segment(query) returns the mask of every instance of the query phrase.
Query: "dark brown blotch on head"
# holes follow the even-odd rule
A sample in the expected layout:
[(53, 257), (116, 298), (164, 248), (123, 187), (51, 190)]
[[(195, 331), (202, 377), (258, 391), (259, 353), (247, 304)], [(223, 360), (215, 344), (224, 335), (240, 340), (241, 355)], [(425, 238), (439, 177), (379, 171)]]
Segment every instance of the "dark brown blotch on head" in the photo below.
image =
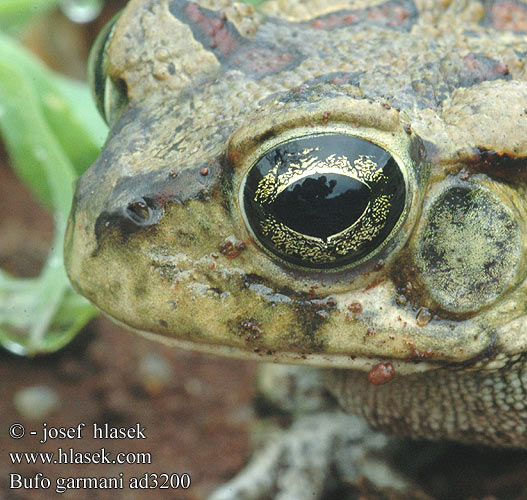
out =
[(203, 176), (201, 172), (204, 167), (198, 166), (170, 175), (174, 170), (160, 170), (137, 175), (124, 177), (117, 182), (95, 224), (95, 234), (99, 248), (104, 235), (117, 229), (123, 239), (138, 231), (153, 230), (161, 220), (167, 206), (174, 203), (181, 204), (193, 199), (207, 200), (216, 185), (218, 178), (218, 168), (207, 167), (207, 175)]
[(235, 51), (239, 46), (243, 39), (234, 26), (226, 18), (224, 13), (207, 9), (202, 7), (195, 3), (184, 0), (172, 0), (169, 5), (169, 11), (178, 19), (189, 26), (196, 40), (203, 44), (205, 48), (210, 48), (221, 62), (225, 61), (228, 55)]
[(483, 173), (492, 178), (514, 183), (527, 180), (527, 156), (515, 156), (511, 154), (500, 152), (480, 146), (474, 147), (474, 155), (466, 162), (466, 168), (470, 171), (476, 173)]
[(293, 50), (286, 50), (281, 47), (248, 39), (239, 34), (236, 28), (227, 18), (223, 12), (207, 9), (186, 0), (172, 0), (169, 5), (169, 9), (172, 15), (189, 26), (196, 40), (201, 43), (217, 57), (218, 61), (227, 67), (239, 70), (255, 79), (259, 79), (265, 76), (292, 69), (299, 65), (305, 56)]

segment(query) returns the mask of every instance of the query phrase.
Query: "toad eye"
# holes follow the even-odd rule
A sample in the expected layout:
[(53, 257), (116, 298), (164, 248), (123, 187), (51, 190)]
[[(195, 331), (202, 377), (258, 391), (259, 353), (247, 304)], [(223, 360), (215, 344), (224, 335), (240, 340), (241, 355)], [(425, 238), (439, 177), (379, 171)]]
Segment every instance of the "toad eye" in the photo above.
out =
[(245, 221), (259, 244), (271, 255), (286, 263), (306, 268), (328, 270), (357, 264), (372, 256), (382, 247), (399, 225), (406, 202), (406, 182), (405, 175), (398, 163), (386, 150), (367, 140), (346, 134), (327, 134), (296, 138), (275, 146), (258, 159), (248, 171), (241, 185), (241, 197)]
[(93, 96), (100, 114), (108, 125), (113, 125), (127, 103), (127, 92), (125, 83), (121, 80), (117, 81), (113, 80), (108, 74), (108, 50), (114, 31), (116, 23), (120, 14), (119, 12), (105, 25), (98, 35), (91, 49), (88, 62), (88, 78)]

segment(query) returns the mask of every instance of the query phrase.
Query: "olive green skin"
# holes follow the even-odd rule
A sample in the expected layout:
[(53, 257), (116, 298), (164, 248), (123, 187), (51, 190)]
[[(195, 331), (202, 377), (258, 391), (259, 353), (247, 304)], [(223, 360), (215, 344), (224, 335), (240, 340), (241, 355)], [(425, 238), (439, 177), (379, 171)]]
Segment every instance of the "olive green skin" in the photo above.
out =
[[(265, 12), (225, 0), (200, 0), (196, 5), (170, 0), (132, 0), (116, 23), (107, 50), (107, 72), (116, 87), (127, 89), (128, 103), (116, 120), (100, 158), (79, 181), (66, 236), (65, 257), (68, 274), (75, 288), (117, 323), (171, 345), (234, 356), (368, 371), (380, 361), (390, 361), (398, 374), (419, 372), (448, 365), (494, 369), (520, 358), (527, 349), (527, 122), (527, 38), (521, 26), (508, 29), (486, 3), (411, 1), (389, 2), (340, 1), (267, 2)], [(359, 265), (327, 273), (295, 268), (273, 258), (251, 236), (243, 220), (238, 190), (244, 175), (262, 153), (288, 138), (335, 131), (367, 138), (388, 150), (406, 170), (409, 192), (403, 220), (384, 246)], [(466, 193), (460, 208), (452, 208), (450, 194)], [(202, 33), (213, 24), (223, 37)], [(350, 19), (348, 24), (333, 26), (336, 19)]]

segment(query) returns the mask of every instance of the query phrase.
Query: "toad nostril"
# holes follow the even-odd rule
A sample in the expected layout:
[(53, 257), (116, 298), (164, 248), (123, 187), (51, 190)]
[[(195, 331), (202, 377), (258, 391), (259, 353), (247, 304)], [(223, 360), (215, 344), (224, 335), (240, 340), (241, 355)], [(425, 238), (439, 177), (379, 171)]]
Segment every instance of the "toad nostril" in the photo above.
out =
[(149, 220), (151, 211), (150, 208), (147, 204), (144, 199), (131, 202), (126, 208), (126, 213), (129, 218), (134, 222), (139, 224), (143, 224)]
[(160, 216), (161, 209), (157, 201), (154, 199), (146, 197), (142, 197), (131, 202), (125, 207), (125, 217), (130, 222), (136, 226), (148, 226), (156, 223)]

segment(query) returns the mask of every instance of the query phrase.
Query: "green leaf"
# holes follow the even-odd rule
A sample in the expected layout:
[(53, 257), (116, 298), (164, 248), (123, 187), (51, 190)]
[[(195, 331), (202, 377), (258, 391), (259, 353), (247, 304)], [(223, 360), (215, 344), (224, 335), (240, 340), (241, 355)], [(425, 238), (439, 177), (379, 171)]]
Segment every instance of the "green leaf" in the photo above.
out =
[(79, 175), (96, 159), (107, 132), (107, 127), (99, 116), (93, 103), (87, 86), (62, 77), (45, 68), (36, 58), (7, 36), (0, 34), (0, 117), (0, 129), (17, 174), (41, 202), (50, 208), (51, 204), (49, 182), (58, 177), (64, 183), (57, 172), (49, 177), (42, 172), (46, 162), (40, 161), (44, 150), (49, 149), (48, 145), (55, 142), (61, 151), (54, 146), (50, 146), (55, 155), (65, 154), (72, 165), (75, 176)]
[(54, 352), (70, 342), (84, 325), (98, 313), (88, 301), (71, 290), (64, 273), (62, 262), (60, 266), (46, 270), (46, 274), (34, 279), (26, 279), (12, 278), (0, 269), (0, 345), (17, 354), (24, 355), (33, 355)]
[(45, 120), (36, 90), (20, 69), (0, 59), (0, 101), (1, 105), (0, 122), (0, 129), (17, 174), (39, 199), (49, 207), (53, 207), (62, 218), (67, 214), (72, 197), (73, 182), (75, 178), (75, 170)]
[(67, 278), (63, 263), (63, 237), (73, 195), (74, 182), (96, 157), (108, 129), (97, 116), (86, 86), (61, 77), (50, 71), (9, 37), (0, 34), (0, 131), (16, 173), (42, 203), (54, 212), (55, 232), (51, 253), (39, 277), (31, 279), (18, 279), (0, 270), (0, 344), (18, 354), (32, 355), (53, 351), (65, 345), (96, 312), (88, 301), (74, 293)]

